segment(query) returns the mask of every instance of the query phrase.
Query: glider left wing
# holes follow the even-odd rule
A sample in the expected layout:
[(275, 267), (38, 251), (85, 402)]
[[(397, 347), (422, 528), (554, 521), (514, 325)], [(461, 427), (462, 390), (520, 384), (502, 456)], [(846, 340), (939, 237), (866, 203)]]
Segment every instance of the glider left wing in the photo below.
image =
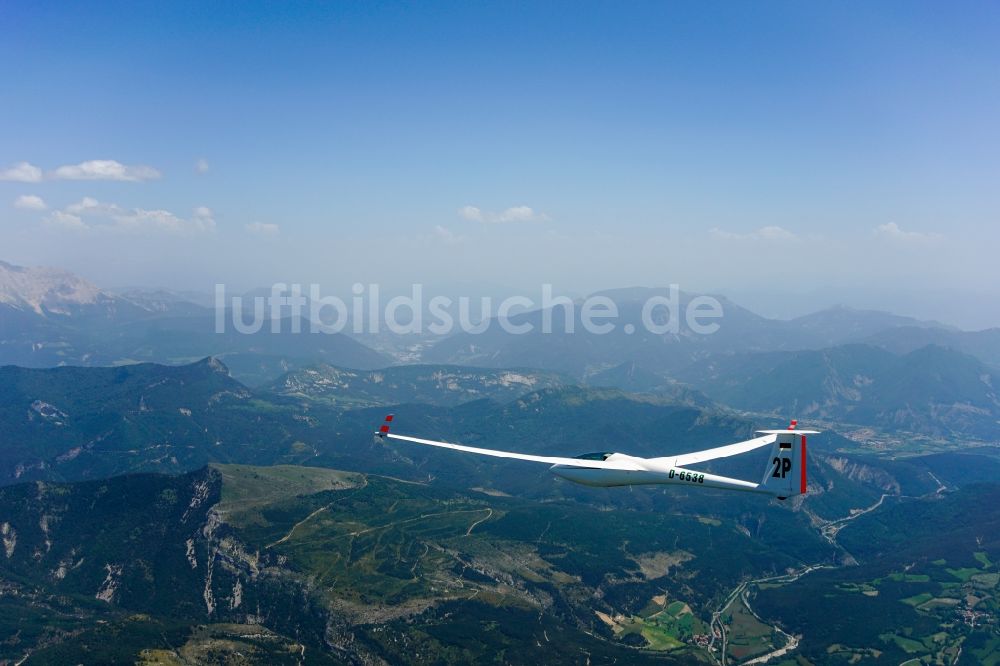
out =
[(603, 469), (626, 470), (644, 470), (638, 464), (629, 460), (610, 460), (604, 461), (562, 457), (541, 456), (481, 448), (387, 433), (383, 434), (389, 438), (438, 447), (496, 457), (514, 459), (558, 465)]

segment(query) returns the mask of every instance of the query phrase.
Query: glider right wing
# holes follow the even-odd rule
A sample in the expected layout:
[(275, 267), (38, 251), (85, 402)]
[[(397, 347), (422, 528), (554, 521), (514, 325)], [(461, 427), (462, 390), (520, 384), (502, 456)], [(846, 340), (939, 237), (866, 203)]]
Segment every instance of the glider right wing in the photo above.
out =
[[(742, 454), (774, 443), (778, 435), (769, 433), (763, 436), (737, 443), (676, 456), (673, 464), (678, 467), (709, 461), (714, 459)], [(660, 460), (668, 460), (671, 458), (663, 458)]]

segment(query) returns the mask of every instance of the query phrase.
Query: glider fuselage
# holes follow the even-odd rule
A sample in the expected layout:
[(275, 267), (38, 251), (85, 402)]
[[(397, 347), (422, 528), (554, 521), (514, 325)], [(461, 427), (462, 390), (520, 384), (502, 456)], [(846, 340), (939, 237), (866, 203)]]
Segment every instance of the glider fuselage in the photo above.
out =
[(638, 458), (615, 452), (604, 459), (627, 461), (642, 469), (603, 469), (560, 464), (553, 465), (549, 468), (555, 475), (575, 483), (596, 487), (610, 487), (634, 485), (661, 484), (696, 485), (707, 487), (752, 491), (759, 491), (759, 484), (684, 469), (673, 466), (669, 460)]

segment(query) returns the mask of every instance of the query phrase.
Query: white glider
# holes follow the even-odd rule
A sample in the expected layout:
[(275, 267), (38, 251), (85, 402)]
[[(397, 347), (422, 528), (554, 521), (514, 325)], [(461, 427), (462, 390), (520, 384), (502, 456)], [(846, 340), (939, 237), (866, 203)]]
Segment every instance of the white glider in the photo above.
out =
[[(757, 431), (758, 437), (733, 444), (680, 455), (654, 458), (642, 458), (615, 452), (586, 454), (574, 457), (541, 456), (474, 447), (389, 433), (394, 415), (388, 415), (375, 437), (381, 442), (387, 438), (488, 456), (547, 463), (554, 474), (576, 483), (590, 486), (605, 487), (648, 484), (679, 484), (768, 494), (782, 500), (807, 491), (806, 456), (806, 435), (820, 433), (813, 430), (796, 430), (797, 422), (793, 419), (787, 429)], [(768, 445), (772, 446), (763, 480), (757, 483), (686, 469), (686, 466), (745, 453)]]

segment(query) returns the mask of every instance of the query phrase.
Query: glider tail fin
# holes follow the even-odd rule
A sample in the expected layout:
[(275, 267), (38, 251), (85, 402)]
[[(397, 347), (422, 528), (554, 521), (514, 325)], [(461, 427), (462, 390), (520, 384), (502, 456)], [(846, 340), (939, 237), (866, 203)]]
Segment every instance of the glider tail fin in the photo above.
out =
[(791, 427), (784, 431), (775, 431), (776, 440), (772, 447), (761, 486), (779, 499), (785, 499), (807, 492), (806, 449), (806, 432), (794, 432), (794, 421)]

